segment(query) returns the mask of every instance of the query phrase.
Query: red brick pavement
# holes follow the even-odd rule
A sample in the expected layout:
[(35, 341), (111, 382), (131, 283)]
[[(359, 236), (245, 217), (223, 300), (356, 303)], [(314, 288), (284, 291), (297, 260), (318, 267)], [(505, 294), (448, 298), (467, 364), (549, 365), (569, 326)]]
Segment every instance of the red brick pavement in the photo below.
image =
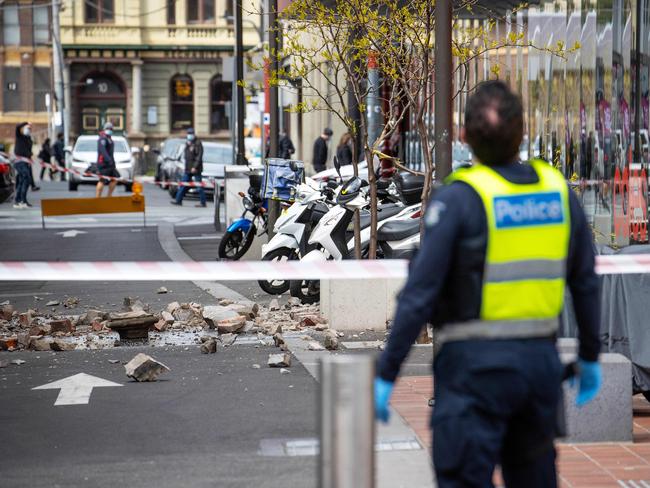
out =
[[(560, 486), (567, 488), (603, 488), (616, 487), (643, 488), (650, 487), (650, 404), (642, 396), (638, 395), (633, 398), (634, 422), (634, 443), (624, 443), (558, 444), (559, 472)], [(431, 433), (429, 429), (429, 418), (431, 411), (427, 406), (428, 399), (432, 396), (433, 385), (431, 376), (416, 376), (414, 377), (401, 377), (396, 384), (391, 404), (408, 423), (425, 446), (430, 449), (431, 445)], [(498, 472), (495, 476), (495, 484), (500, 485)]]

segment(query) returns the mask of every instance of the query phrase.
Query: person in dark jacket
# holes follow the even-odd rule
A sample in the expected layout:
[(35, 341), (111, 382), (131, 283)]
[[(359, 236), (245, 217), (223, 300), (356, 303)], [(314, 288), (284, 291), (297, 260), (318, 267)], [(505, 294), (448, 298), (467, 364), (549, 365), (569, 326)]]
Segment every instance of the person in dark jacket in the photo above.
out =
[[(110, 178), (119, 178), (120, 174), (117, 170), (114, 155), (114, 143), (112, 139), (113, 127), (112, 123), (106, 122), (103, 127), (103, 130), (99, 133), (98, 146), (98, 155), (97, 166), (100, 177), (96, 187), (96, 198), (101, 198), (104, 185), (108, 185), (108, 191), (107, 196), (111, 197), (118, 181)], [(106, 177), (101, 179), (101, 176)]]
[[(203, 155), (203, 147), (201, 142), (196, 136), (193, 128), (187, 129), (186, 142), (184, 150), (185, 167), (182, 182), (190, 182), (193, 180), (198, 183), (202, 183)], [(169, 203), (181, 206), (185, 194), (187, 190), (187, 186), (179, 186), (176, 194), (176, 198)], [(200, 202), (196, 207), (207, 207), (205, 191), (202, 186), (198, 186)]]
[(333, 133), (330, 128), (325, 128), (320, 136), (315, 140), (313, 148), (313, 167), (315, 172), (318, 173), (325, 170), (327, 161), (328, 151), (327, 143), (331, 138)]
[(351, 135), (348, 131), (342, 135), (342, 136), (336, 150), (336, 156), (338, 161), (341, 166), (348, 165), (352, 163), (352, 146), (353, 140)]
[(33, 142), (31, 136), (31, 125), (28, 121), (17, 124), (15, 131), (15, 137), (14, 154), (16, 157), (14, 164), (14, 168), (16, 172), (16, 188), (14, 208), (21, 209), (27, 208), (32, 206), (27, 200), (27, 192), (33, 180), (31, 164), (32, 158), (32, 148)]
[[(46, 138), (41, 147), (38, 157), (43, 163), (51, 164), (52, 150), (50, 143), (50, 139)], [(57, 171), (42, 165), (40, 173), (40, 180), (43, 180), (46, 170), (49, 170), (50, 180), (54, 181), (53, 175), (57, 173)]]
[(293, 154), (295, 153), (295, 149), (294, 145), (289, 136), (284, 130), (280, 134), (280, 138), (278, 146), (278, 154), (280, 158), (285, 159), (291, 159)]
[[(52, 147), (53, 155), (57, 165), (61, 168), (65, 168), (65, 158), (64, 141), (64, 137), (63, 133), (58, 133), (57, 138), (55, 142)], [(65, 180), (65, 174), (63, 171), (59, 174), (61, 175), (61, 181)]]
[(491, 487), (495, 465), (500, 463), (506, 487), (552, 488), (557, 486), (554, 443), (563, 369), (554, 343), (566, 285), (572, 296), (579, 333), (577, 405), (585, 405), (597, 395), (601, 381), (599, 354), (600, 297), (591, 231), (577, 197), (559, 172), (541, 160), (522, 165), (517, 158), (523, 131), (523, 112), (520, 100), (502, 81), (482, 82), (467, 102), (462, 138), (469, 143), (480, 164), (454, 172), (443, 187), (434, 194), (424, 217), (425, 232), (420, 251), (411, 264), (407, 282), (400, 294), (398, 306), (386, 348), (378, 360), (375, 387), (375, 413), (380, 420), (388, 421), (388, 404), (394, 382), (410, 348), (426, 322), (432, 322), (438, 349), (434, 359), (435, 403), (431, 425), (433, 429), (433, 457), (438, 487)]

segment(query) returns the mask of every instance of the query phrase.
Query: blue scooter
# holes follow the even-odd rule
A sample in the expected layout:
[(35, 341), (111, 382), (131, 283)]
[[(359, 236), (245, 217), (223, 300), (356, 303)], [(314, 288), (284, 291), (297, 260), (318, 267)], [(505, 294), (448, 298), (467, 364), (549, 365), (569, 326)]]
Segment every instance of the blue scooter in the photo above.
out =
[[(248, 251), (257, 233), (256, 221), (261, 224), (262, 231), (260, 235), (267, 233), (268, 218), (267, 205), (266, 201), (262, 200), (257, 189), (250, 186), (247, 196), (244, 192), (239, 192), (244, 208), (242, 216), (230, 225), (222, 238), (219, 246), (218, 257), (224, 260), (238, 260)], [(248, 213), (252, 214), (251, 218), (246, 217)]]

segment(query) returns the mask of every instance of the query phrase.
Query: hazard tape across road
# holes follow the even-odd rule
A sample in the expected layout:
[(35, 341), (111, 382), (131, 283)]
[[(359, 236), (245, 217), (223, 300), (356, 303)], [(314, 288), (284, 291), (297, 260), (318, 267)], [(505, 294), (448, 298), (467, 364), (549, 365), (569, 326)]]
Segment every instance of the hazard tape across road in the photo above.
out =
[(58, 172), (74, 174), (81, 177), (88, 177), (98, 179), (96, 180), (103, 179), (125, 183), (132, 183), (135, 181), (139, 181), (142, 183), (158, 184), (165, 183), (173, 186), (196, 187), (208, 188), (210, 189), (215, 188), (215, 183), (203, 181), (199, 182), (183, 182), (177, 181), (171, 182), (138, 180), (131, 180), (119, 177), (105, 176), (95, 173), (84, 171), (80, 171), (73, 168), (67, 168), (54, 164), (48, 163), (41, 161), (34, 162), (31, 159), (19, 156), (12, 157), (4, 153), (0, 153), (2, 155), (12, 160), (12, 163), (21, 162), (40, 165), (42, 168), (46, 168)]
[[(147, 261), (119, 262), (0, 262), (0, 281), (206, 281), (326, 279), (362, 280), (375, 279), (404, 279), (408, 272), (408, 260), (346, 260), (342, 261), (311, 262), (297, 261), (276, 262), (264, 261), (180, 262), (151, 262)], [(596, 268), (598, 274), (635, 274), (650, 273), (650, 255), (613, 255), (611, 256), (598, 256)]]

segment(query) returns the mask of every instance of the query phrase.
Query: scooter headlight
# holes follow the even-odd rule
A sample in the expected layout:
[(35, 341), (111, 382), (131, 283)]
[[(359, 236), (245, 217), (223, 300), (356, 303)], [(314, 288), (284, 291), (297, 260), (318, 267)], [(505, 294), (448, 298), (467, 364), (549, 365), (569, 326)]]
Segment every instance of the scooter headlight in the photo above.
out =
[(245, 208), (250, 211), (254, 211), (255, 209), (255, 205), (251, 199), (249, 197), (245, 196), (244, 196), (242, 200)]

